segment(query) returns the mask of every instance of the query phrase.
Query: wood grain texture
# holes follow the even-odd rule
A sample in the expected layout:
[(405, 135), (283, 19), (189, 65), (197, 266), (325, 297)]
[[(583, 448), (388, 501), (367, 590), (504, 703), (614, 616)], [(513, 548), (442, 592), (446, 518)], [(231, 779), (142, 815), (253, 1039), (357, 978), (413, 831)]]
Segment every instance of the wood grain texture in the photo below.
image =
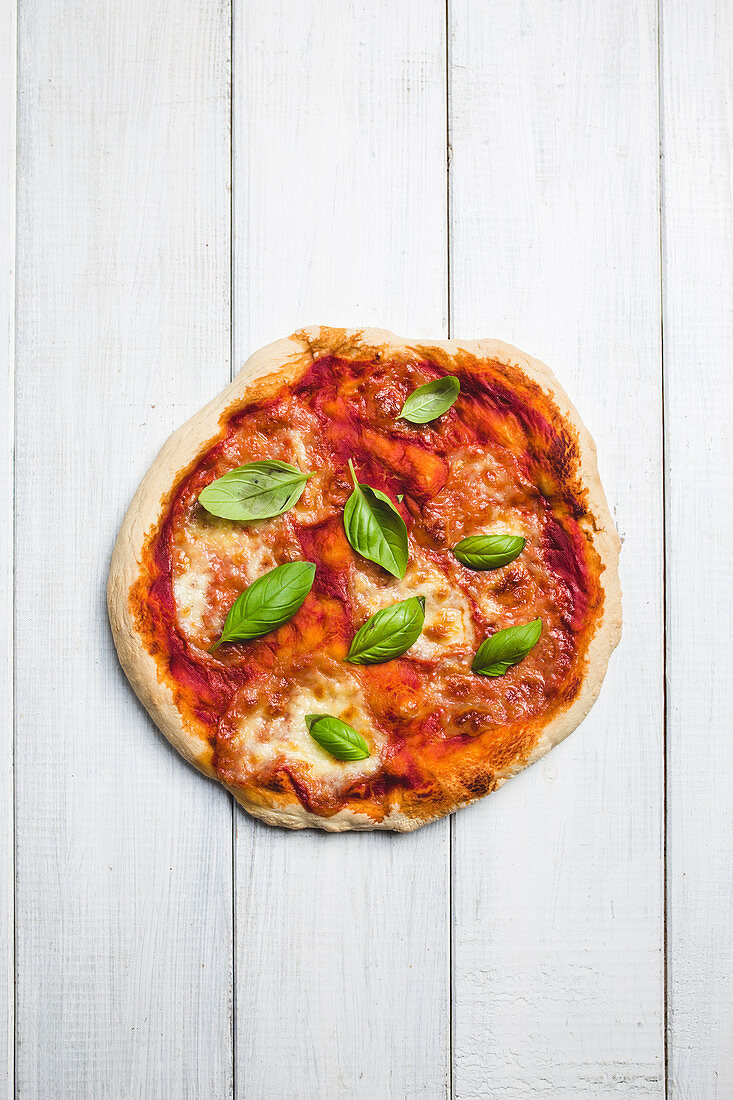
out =
[(649, 0), (636, 5), (514, 0), (500, 5), (451, 0), (451, 255), (453, 335), (502, 337), (548, 361), (578, 405), (599, 446), (601, 473), (625, 543), (620, 563), (626, 626), (599, 702), (580, 730), (542, 762), (455, 819), (453, 858), (454, 926), (454, 1072), (456, 1097), (518, 1097), (659, 1096), (663, 1094), (663, 887), (661, 851), (663, 798), (661, 388), (657, 120), (656, 5)]
[(228, 797), (187, 766), (165, 743), (134, 698), (117, 664), (104, 609), (104, 589), (111, 546), (132, 492), (166, 435), (227, 382), (229, 355), (229, 107), (228, 98), (229, 12), (218, 0), (183, 6), (159, 0), (129, 0), (121, 6), (101, 0), (24, 0), (20, 10), (18, 235), (16, 551), (24, 566), (17, 574), (16, 638), (17, 896), (17, 1085), (21, 1097), (227, 1097), (231, 1091), (231, 811)]
[[(233, 84), (234, 105), (235, 365), (240, 365), (250, 350), (305, 323), (378, 324), (408, 335), (446, 334), (445, 10), (443, 0), (330, 4), (277, 2), (235, 5)], [(449, 1073), (448, 822), (441, 822), (408, 836), (284, 834), (237, 815), (236, 914), (237, 983), (236, 1084), (238, 1096), (278, 1098), (347, 1097), (370, 1099), (445, 1096)]]
[[(232, 48), (229, 1), (20, 0), (16, 463), (15, 726), (17, 837), (17, 1094), (21, 1097), (232, 1097), (279, 1099), (435, 1097), (517, 1097), (658, 1096), (663, 1093), (662, 878), (662, 547), (657, 2), (506, 0), (236, 2)], [(115, 531), (135, 487), (166, 435), (220, 389), (252, 349), (305, 323), (375, 324), (414, 336), (447, 334), (446, 120), (450, 141), (452, 336), (500, 336), (547, 360), (577, 403), (599, 445), (601, 473), (622, 534), (626, 629), (599, 703), (580, 732), (490, 799), (458, 815), (453, 824), (453, 1033), (450, 1037), (450, 826), (445, 822), (409, 836), (282, 834), (235, 813), (235, 853), (228, 796), (190, 770), (157, 734), (122, 680), (104, 613), (104, 578)], [(731, 813), (733, 762), (727, 719), (730, 709), (730, 515), (707, 504), (731, 478), (733, 271), (731, 12), (727, 0), (661, 0), (666, 488), (669, 1096), (674, 1100), (733, 1096)], [(0, 422), (0, 622), (12, 621), (16, 2), (0, 0), (0, 372), (9, 407)], [(0, 678), (0, 941), (0, 1089), (13, 1094), (12, 673), (7, 659)], [(230, 153), (234, 160), (234, 354), (230, 365)], [(229, 64), (234, 50), (234, 148), (229, 137)], [(444, 96), (448, 12), (450, 103)]]
[(668, 885), (669, 1095), (672, 1100), (699, 1098), (719, 1100), (733, 1096), (733, 820), (732, 661), (733, 568), (730, 561), (733, 520), (728, 500), (733, 473), (733, 389), (730, 384), (733, 349), (733, 171), (730, 148), (733, 134), (733, 11), (729, 3), (706, 0), (694, 5), (665, 0), (662, 10), (664, 261), (665, 430), (667, 469), (667, 669)]
[(0, 1094), (12, 1096), (14, 1088), (14, 926), (13, 716), (13, 514), (14, 394), (16, 121), (17, 26), (15, 0), (0, 0), (0, 258), (0, 383), (6, 410), (0, 416), (0, 621), (2, 625), (0, 639), (0, 868), (0, 1047)]

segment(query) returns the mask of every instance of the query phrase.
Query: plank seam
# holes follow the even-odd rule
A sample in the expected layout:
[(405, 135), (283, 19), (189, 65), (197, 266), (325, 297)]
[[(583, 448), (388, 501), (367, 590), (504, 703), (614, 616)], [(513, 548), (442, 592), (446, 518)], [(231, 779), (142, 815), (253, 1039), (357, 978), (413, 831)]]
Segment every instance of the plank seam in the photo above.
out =
[(15, 539), (15, 467), (17, 419), (15, 413), (16, 391), (15, 365), (18, 304), (17, 288), (18, 224), (18, 181), (17, 160), (18, 150), (17, 131), (20, 58), (20, 0), (15, 1), (15, 115), (11, 130), (13, 137), (12, 166), (13, 178), (11, 189), (14, 207), (12, 215), (14, 222), (12, 268), (12, 299), (11, 320), (12, 330), (9, 334), (9, 369), (12, 398), (10, 414), (11, 466), (10, 551), (12, 556), (11, 567), (12, 592), (11, 597), (11, 638), (10, 655), (12, 666), (10, 681), (12, 725), (10, 751), (11, 781), (11, 846), (12, 901), (10, 917), (12, 924), (9, 940), (12, 945), (12, 958), (8, 976), (12, 981), (12, 988), (9, 992), (9, 1007), (12, 1017), (7, 1023), (8, 1050), (8, 1096), (17, 1096), (17, 1049), (18, 1043), (17, 1022), (18, 1018), (17, 1003), (17, 832), (15, 751), (16, 743), (15, 680), (17, 666), (15, 624), (17, 603), (16, 596)]
[(664, 359), (664, 317), (665, 295), (664, 268), (664, 191), (662, 39), (663, 15), (662, 0), (657, 0), (657, 70), (658, 138), (659, 252), (660, 333), (661, 458), (662, 492), (662, 749), (662, 824), (663, 918), (662, 941), (663, 967), (663, 1030), (664, 1096), (668, 1096), (670, 1091), (669, 1070), (670, 1066), (669, 1033), (669, 977), (668, 973), (669, 955), (668, 928), (668, 807), (667, 802), (668, 780), (667, 772), (668, 736), (667, 649), (667, 511), (666, 422), (665, 414), (666, 398)]

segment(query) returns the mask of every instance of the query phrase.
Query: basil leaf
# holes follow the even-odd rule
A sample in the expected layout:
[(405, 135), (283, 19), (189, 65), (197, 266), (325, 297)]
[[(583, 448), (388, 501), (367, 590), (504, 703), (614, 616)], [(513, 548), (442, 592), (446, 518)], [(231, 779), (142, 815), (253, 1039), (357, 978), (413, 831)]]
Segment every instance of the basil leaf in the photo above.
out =
[(406, 600), (382, 609), (373, 614), (357, 632), (352, 642), (346, 661), (357, 664), (373, 664), (382, 663), (402, 655), (413, 645), (420, 635), (424, 621), (425, 601), (424, 597), (411, 597)]
[(292, 618), (302, 605), (311, 589), (316, 568), (313, 563), (297, 561), (278, 566), (256, 580), (238, 596), (228, 613), (221, 636), (208, 652), (213, 652), (224, 643), (252, 640), (271, 632)]
[(337, 759), (343, 761), (356, 761), (368, 758), (370, 753), (366, 740), (354, 729), (340, 719), (330, 715), (307, 714), (305, 718), (306, 725), (311, 736), (324, 750)]
[(460, 391), (460, 382), (456, 376), (445, 376), (419, 387), (410, 394), (403, 406), (399, 418), (404, 419), (414, 424), (425, 424), (435, 419), (447, 411), (455, 403)]
[(523, 537), (510, 535), (473, 535), (462, 539), (452, 550), (453, 554), (463, 565), (475, 570), (493, 570), (505, 565), (517, 558), (524, 548), (526, 541)]
[(504, 675), (510, 667), (516, 665), (526, 657), (538, 641), (542, 630), (542, 619), (538, 618), (528, 624), (514, 626), (498, 631), (482, 642), (472, 664), (472, 672), (491, 677), (499, 677)]
[(354, 484), (354, 490), (345, 505), (343, 519), (346, 536), (353, 549), (363, 557), (381, 566), (392, 575), (399, 579), (405, 576), (408, 558), (407, 530), (403, 519), (387, 496), (380, 491), (357, 482), (353, 464), (349, 459), (349, 466)]
[(211, 483), (202, 490), (198, 498), (199, 502), (210, 514), (227, 519), (247, 522), (274, 517), (288, 511), (298, 501), (311, 474), (305, 474), (287, 463), (274, 460), (266, 460), (243, 465), (225, 474)]

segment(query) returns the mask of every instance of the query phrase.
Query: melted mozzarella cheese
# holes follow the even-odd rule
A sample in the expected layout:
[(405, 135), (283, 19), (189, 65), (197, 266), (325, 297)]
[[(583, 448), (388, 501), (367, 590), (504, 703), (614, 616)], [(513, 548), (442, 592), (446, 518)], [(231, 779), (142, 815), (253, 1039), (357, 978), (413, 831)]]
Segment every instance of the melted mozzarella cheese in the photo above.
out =
[(307, 446), (301, 433), (294, 431), (288, 434), (293, 453), (289, 461), (303, 472), (311, 474), (303, 493), (294, 508), (294, 513), (300, 523), (310, 525), (323, 522), (334, 510), (324, 497), (324, 486), (329, 476), (327, 471), (321, 469), (322, 461), (313, 448)]
[(358, 619), (360, 611), (365, 619), (382, 608), (414, 596), (424, 596), (426, 601), (424, 625), (420, 636), (408, 652), (417, 658), (432, 659), (473, 645), (475, 634), (468, 600), (462, 591), (425, 555), (417, 548), (411, 547), (411, 555), (405, 577), (382, 585), (360, 570), (355, 570), (351, 578), (351, 593)]
[(235, 526), (225, 521), (213, 525), (192, 519), (186, 526), (183, 547), (192, 559), (198, 559), (198, 564), (209, 561), (214, 557), (223, 562), (231, 562), (242, 569), (249, 583), (276, 564), (272, 544), (277, 533), (276, 520), (270, 526)]
[(457, 539), (484, 530), (488, 522), (492, 528), (500, 525), (502, 533), (524, 535), (519, 507), (526, 502), (526, 488), (517, 481), (517, 472), (504, 465), (492, 454), (484, 453), (477, 454), (465, 448), (456, 452), (450, 459), (450, 472), (447, 484), (448, 494), (455, 503), (455, 513), (451, 518), (451, 530)]
[(173, 584), (173, 591), (179, 623), (185, 635), (191, 638), (199, 637), (205, 630), (204, 617), (208, 607), (208, 592), (213, 576), (207, 564), (200, 564), (197, 568), (189, 567), (175, 574)]
[(228, 570), (236, 574), (244, 587), (277, 565), (272, 543), (277, 529), (274, 525), (263, 529), (235, 527), (230, 524), (190, 518), (176, 540), (173, 570), (173, 590), (180, 627), (185, 636), (194, 641), (201, 641), (212, 632), (212, 640), (221, 629), (226, 612), (210, 623), (210, 588), (215, 583), (214, 564), (225, 564)]
[(464, 447), (456, 450), (449, 458), (449, 463), (451, 478), (474, 494), (478, 492), (483, 495), (482, 490), (488, 489), (503, 473), (503, 467), (494, 455), (485, 451), (477, 453), (474, 449)]
[[(381, 732), (368, 726), (363, 718), (365, 707), (356, 678), (335, 667), (327, 676), (317, 673), (311, 675), (308, 683), (295, 685), (283, 713), (270, 714), (266, 703), (241, 720), (239, 741), (243, 759), (251, 772), (268, 772), (283, 766), (292, 766), (296, 776), (304, 774), (336, 793), (352, 783), (378, 771), (382, 762), (381, 753), (385, 739)], [(305, 715), (327, 713), (348, 723), (364, 737), (370, 749), (370, 757), (357, 761), (339, 761), (323, 750), (309, 734), (305, 721)]]

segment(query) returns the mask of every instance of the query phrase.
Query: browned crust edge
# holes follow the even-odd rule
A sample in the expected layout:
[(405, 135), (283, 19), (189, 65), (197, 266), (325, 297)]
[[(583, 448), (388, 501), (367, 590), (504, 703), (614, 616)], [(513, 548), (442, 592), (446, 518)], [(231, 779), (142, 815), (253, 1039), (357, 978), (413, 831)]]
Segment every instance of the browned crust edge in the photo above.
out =
[[(597, 699), (610, 655), (620, 639), (622, 615), (618, 565), (620, 545), (598, 474), (595, 444), (565, 392), (546, 365), (506, 343), (493, 340), (407, 341), (385, 330), (310, 327), (264, 347), (250, 357), (232, 383), (169, 438), (141, 482), (122, 523), (112, 556), (107, 591), (109, 616), (119, 660), (135, 692), (164, 735), (181, 754), (208, 777), (216, 778), (210, 744), (184, 721), (171, 688), (138, 630), (129, 595), (143, 568), (143, 551), (150, 532), (159, 525), (172, 491), (184, 471), (222, 435), (231, 409), (274, 394), (282, 385), (297, 382), (318, 355), (333, 354), (362, 358), (379, 352), (385, 355), (400, 353), (422, 358), (467, 353), (477, 358), (496, 361), (519, 370), (549, 396), (577, 436), (579, 451), (578, 479), (587, 491), (588, 512), (595, 522), (585, 530), (604, 567), (600, 580), (604, 595), (603, 611), (589, 645), (581, 689), (572, 703), (547, 724), (530, 757), (493, 777), (492, 789), (545, 754), (577, 728)], [(345, 809), (328, 818), (309, 813), (300, 803), (283, 800), (282, 806), (266, 803), (238, 789), (227, 788), (248, 812), (270, 824), (293, 828), (315, 827), (329, 831), (380, 829), (406, 832), (443, 816), (412, 818), (394, 809), (382, 821)], [(455, 802), (449, 813), (476, 800), (471, 798)]]

